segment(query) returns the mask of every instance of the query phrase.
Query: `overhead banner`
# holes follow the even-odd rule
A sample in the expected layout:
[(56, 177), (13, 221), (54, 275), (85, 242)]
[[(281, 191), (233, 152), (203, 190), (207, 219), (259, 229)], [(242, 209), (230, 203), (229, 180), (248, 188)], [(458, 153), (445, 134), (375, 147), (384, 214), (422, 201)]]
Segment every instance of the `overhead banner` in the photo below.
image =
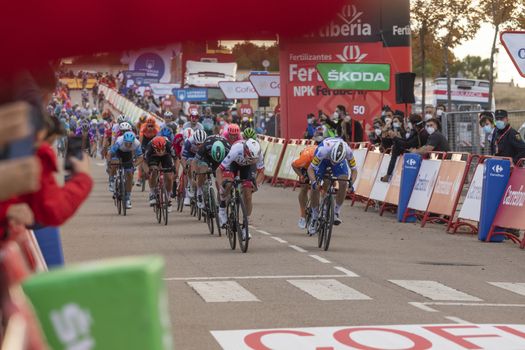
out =
[(333, 90), (339, 89), (344, 90), (382, 91), (388, 91), (390, 88), (390, 65), (386, 64), (343, 63), (321, 63), (317, 65), (317, 69), (326, 85)]
[(155, 97), (170, 95), (173, 95), (173, 89), (175, 89), (180, 88), (180, 84), (162, 83), (152, 83), (154, 84), (150, 84), (150, 86), (152, 90)]
[(258, 99), (258, 95), (253, 86), (250, 82), (229, 82), (225, 81), (223, 82), (219, 82), (219, 86), (227, 99)]
[(167, 83), (171, 82), (171, 62), (175, 52), (173, 48), (168, 47), (163, 49), (156, 49), (154, 48), (137, 51), (132, 51), (126, 59), (129, 59), (129, 70), (141, 71), (145, 72), (147, 78), (156, 79), (156, 82)]
[(249, 79), (257, 93), (261, 97), (280, 97), (280, 75), (250, 75)]
[(208, 88), (185, 88), (183, 89), (173, 89), (172, 92), (173, 94), (179, 102), (191, 102), (208, 101)]

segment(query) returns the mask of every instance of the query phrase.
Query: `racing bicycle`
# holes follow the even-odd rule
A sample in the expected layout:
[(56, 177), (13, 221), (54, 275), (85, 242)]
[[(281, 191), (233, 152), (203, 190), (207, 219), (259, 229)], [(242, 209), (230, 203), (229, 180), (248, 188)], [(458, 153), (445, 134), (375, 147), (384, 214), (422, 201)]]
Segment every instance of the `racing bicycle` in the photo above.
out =
[(199, 173), (196, 175), (206, 175), (206, 180), (203, 187), (203, 199), (205, 207), (202, 213), (204, 220), (207, 224), (211, 235), (215, 234), (214, 233), (215, 223), (217, 227), (218, 236), (221, 236), (221, 231), (218, 214), (218, 210), (216, 193), (215, 191), (213, 177), (212, 178), (213, 172), (209, 171), (203, 173)]
[[(232, 250), (234, 250), (236, 246), (236, 239), (238, 239), (241, 252), (246, 253), (248, 249), (249, 239), (249, 226), (246, 207), (243, 199), (242, 188), (242, 182), (237, 175), (233, 181), (229, 200), (226, 207), (227, 214), (226, 233)], [(243, 229), (245, 233), (245, 237), (243, 237)]]
[(113, 165), (117, 165), (117, 172), (115, 178), (114, 191), (113, 195), (114, 203), (117, 208), (118, 215), (122, 215), (126, 216), (127, 212), (126, 205), (126, 173), (122, 163), (119, 161), (110, 163)]
[(164, 223), (166, 226), (168, 222), (168, 207), (170, 198), (165, 185), (164, 171), (171, 171), (171, 168), (165, 168), (151, 167), (151, 172), (158, 172), (158, 177), (157, 184), (155, 188), (155, 195), (156, 203), (154, 207), (153, 207), (156, 215), (157, 223)]

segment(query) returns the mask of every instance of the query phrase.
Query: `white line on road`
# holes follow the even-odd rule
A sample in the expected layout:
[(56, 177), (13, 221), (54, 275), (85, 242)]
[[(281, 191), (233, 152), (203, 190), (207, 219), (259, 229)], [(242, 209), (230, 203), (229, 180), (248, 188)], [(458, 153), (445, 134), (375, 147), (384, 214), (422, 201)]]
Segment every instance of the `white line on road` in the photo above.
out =
[(294, 245), (289, 245), (289, 247), (301, 253), (307, 253), (308, 251), (298, 246)]
[(273, 236), (271, 237), (270, 238), (275, 240), (280, 243), (284, 243), (282, 244), (288, 243), (288, 242), (278, 237)]
[(258, 232), (264, 235), (272, 236), (271, 235), (271, 234), (263, 230), (255, 230)]
[(288, 282), (298, 288), (319, 300), (327, 301), (344, 300), (371, 300), (371, 298), (348, 286), (334, 279), (327, 279), (325, 280), (288, 280)]
[(336, 266), (333, 268), (344, 273), (348, 276), (351, 277), (359, 277), (359, 275), (343, 267), (337, 266)]
[(239, 302), (260, 301), (255, 296), (235, 281), (217, 281), (215, 282), (187, 282), (206, 302)]
[(462, 292), (447, 286), (435, 281), (421, 280), (388, 280), (392, 283), (432, 300), (451, 301), (482, 301), (482, 299)]
[(470, 322), (457, 317), (449, 316), (445, 316), (446, 319), (454, 322), (460, 324), (473, 324)]
[(512, 292), (520, 295), (525, 296), (525, 283), (495, 282), (487, 282), (492, 285)]
[(162, 279), (168, 281), (202, 281), (225, 280), (237, 280), (260, 279), (282, 279), (305, 278), (346, 278), (354, 276), (342, 275), (274, 275), (266, 276), (241, 276), (219, 277), (172, 277)]
[(421, 310), (428, 312), (439, 312), (439, 311), (432, 308), (428, 306), (423, 303), (419, 302), (409, 302), (409, 304), (415, 307), (420, 309)]
[(492, 303), (472, 303), (450, 302), (425, 302), (424, 305), (446, 306), (471, 306), (492, 307), (521, 307), (525, 308), (525, 304), (514, 304)]
[(328, 264), (331, 263), (330, 261), (317, 255), (309, 255), (309, 256), (322, 263)]

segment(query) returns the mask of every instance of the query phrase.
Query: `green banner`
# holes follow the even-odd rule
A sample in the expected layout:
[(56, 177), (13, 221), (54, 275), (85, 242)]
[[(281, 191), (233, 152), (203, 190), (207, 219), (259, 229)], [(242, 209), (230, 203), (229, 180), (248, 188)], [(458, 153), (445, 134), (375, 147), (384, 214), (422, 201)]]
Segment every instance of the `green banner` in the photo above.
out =
[(335, 90), (354, 90), (377, 91), (386, 91), (390, 90), (390, 64), (344, 63), (318, 63), (317, 69), (328, 88)]

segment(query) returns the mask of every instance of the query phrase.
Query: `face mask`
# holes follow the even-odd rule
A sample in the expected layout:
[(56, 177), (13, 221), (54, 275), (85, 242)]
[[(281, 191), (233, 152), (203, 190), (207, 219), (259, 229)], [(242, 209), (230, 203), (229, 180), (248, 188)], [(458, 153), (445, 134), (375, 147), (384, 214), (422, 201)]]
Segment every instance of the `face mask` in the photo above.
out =
[(220, 124), (222, 126), (226, 125), (225, 124), (225, 122), (224, 121), (220, 121), (219, 125)]
[(395, 127), (396, 129), (401, 127), (401, 124), (398, 122), (394, 122), (393, 125), (394, 129)]
[(444, 111), (440, 109), (438, 109), (436, 113), (438, 117), (439, 115), (441, 117), (443, 115)]
[(483, 128), (484, 132), (487, 134), (488, 134), (492, 133), (493, 129), (491, 125), (485, 125)]
[(237, 116), (237, 112), (236, 111), (232, 111), (231, 115), (233, 116)]
[(426, 127), (426, 129), (429, 135), (431, 135), (435, 132), (435, 128), (433, 127)]
[(266, 122), (267, 122), (271, 119), (268, 117), (265, 118)]
[(412, 130), (413, 129), (413, 125), (410, 121), (407, 126), (407, 129)]
[(243, 122), (246, 122), (250, 119), (247, 117), (243, 117), (242, 121), (243, 119)]
[(382, 130), (380, 129), (375, 129), (375, 134), (378, 136), (380, 136), (382, 132)]
[(351, 117), (350, 116), (346, 116), (344, 119), (344, 121), (349, 122), (351, 121)]
[(411, 133), (410, 132), (406, 132), (405, 136), (406, 138), (406, 139), (410, 138)]
[(333, 118), (336, 122), (339, 118), (339, 116), (337, 112), (334, 112), (333, 117)]
[(497, 120), (495, 124), (497, 129), (501, 130), (505, 128), (506, 124), (505, 122), (501, 120)]
[(313, 120), (314, 119), (309, 118), (308, 120), (307, 118), (307, 123), (310, 124), (312, 124)]
[(385, 123), (387, 124), (391, 124), (392, 120), (391, 118), (385, 118)]
[(425, 114), (425, 121), (427, 121), (431, 119), (432, 119), (433, 116), (430, 114)]
[(383, 118), (386, 114), (386, 112), (384, 111), (382, 111), (381, 115)]

